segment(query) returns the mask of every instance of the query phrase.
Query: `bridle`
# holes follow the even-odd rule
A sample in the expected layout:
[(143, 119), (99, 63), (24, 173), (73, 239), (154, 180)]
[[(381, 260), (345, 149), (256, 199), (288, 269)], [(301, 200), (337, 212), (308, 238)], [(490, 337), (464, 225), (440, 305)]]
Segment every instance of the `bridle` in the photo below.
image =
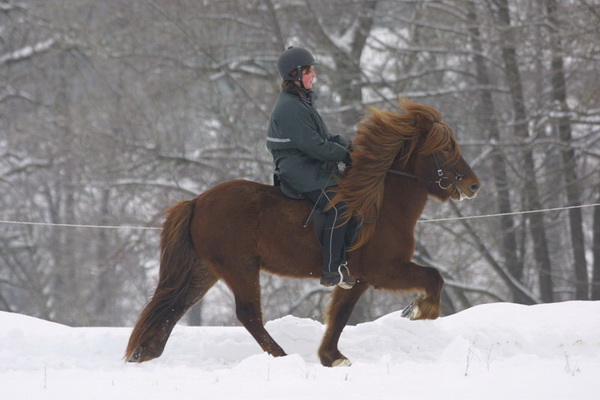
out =
[[(454, 166), (454, 164), (449, 167), (454, 175), (454, 182), (450, 182), (450, 178), (445, 175), (444, 170), (438, 159), (439, 152), (432, 155), (436, 168), (436, 172), (438, 179), (433, 181), (429, 181), (418, 176), (410, 173), (390, 168), (385, 172), (397, 175), (413, 178), (423, 182), (427, 185), (435, 183), (443, 190), (446, 190), (454, 186), (462, 194), (462, 190), (457, 185), (460, 181), (473, 172), (470, 168), (463, 173), (459, 173)], [(366, 221), (362, 220), (362, 224), (372, 224), (377, 221), (379, 214), (379, 210), (376, 205), (376, 216), (374, 220)], [(446, 162), (447, 158), (442, 156)]]
[[(457, 185), (462, 179), (472, 173), (474, 172), (470, 169), (464, 173), (460, 173), (454, 168), (454, 164), (449, 167), (454, 175), (454, 182), (451, 182), (449, 178), (445, 175), (444, 170), (439, 161), (438, 156), (439, 152), (432, 155), (436, 167), (436, 171), (438, 179), (433, 181), (428, 181), (416, 175), (402, 171), (389, 168), (387, 172), (392, 174), (404, 176), (414, 178), (422, 181), (427, 184), (436, 183), (442, 190), (446, 190), (452, 187)], [(447, 158), (441, 156), (445, 159)]]

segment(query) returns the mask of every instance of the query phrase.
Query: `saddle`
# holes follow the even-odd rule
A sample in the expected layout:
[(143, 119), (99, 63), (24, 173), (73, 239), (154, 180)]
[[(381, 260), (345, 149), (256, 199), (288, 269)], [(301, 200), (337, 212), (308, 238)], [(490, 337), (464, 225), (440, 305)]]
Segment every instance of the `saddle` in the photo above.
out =
[(308, 200), (305, 196), (300, 193), (298, 193), (293, 190), (283, 182), (280, 182), (280, 184), (275, 186), (279, 186), (281, 191), (284, 195), (286, 197), (293, 200)]
[[(307, 226), (310, 221), (313, 221), (316, 233), (321, 243), (325, 225), (327, 213), (315, 207), (312, 210), (310, 217), (306, 221), (302, 221), (303, 226)], [(287, 198), (293, 200), (303, 200), (307, 201), (312, 209), (312, 206), (306, 197), (300, 193), (298, 193), (292, 189), (279, 179), (277, 175), (273, 174), (273, 185), (279, 187), (283, 195)]]

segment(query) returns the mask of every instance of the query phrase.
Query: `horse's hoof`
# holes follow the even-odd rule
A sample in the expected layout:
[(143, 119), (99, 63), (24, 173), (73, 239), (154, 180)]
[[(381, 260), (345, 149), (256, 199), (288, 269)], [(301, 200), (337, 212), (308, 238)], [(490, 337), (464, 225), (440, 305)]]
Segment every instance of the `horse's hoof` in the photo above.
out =
[(126, 359), (127, 362), (132, 363), (140, 363), (148, 360), (153, 358), (147, 356), (146, 348), (142, 346), (138, 348)]
[(418, 306), (416, 306), (414, 302), (412, 303), (411, 303), (403, 309), (401, 313), (401, 317), (411, 319), (409, 320), (414, 320), (418, 318), (420, 314), (420, 312)]
[(139, 351), (135, 351), (131, 356), (126, 359), (127, 362), (132, 363), (139, 363), (142, 361), (141, 358), (141, 352)]
[(332, 367), (349, 367), (353, 364), (347, 359), (345, 358), (341, 359), (339, 359), (335, 360), (332, 364)]
[(411, 314), (413, 309), (414, 303), (411, 303), (405, 307), (401, 312), (401, 317), (405, 318), (409, 318), (410, 314)]

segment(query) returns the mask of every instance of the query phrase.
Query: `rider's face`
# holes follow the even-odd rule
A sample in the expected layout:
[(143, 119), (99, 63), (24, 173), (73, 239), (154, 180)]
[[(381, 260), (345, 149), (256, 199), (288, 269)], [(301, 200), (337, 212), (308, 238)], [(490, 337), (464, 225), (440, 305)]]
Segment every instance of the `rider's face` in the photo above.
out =
[(310, 70), (308, 72), (304, 72), (302, 76), (302, 82), (304, 86), (304, 88), (308, 89), (312, 89), (313, 85), (313, 81), (317, 76), (314, 66), (310, 66)]

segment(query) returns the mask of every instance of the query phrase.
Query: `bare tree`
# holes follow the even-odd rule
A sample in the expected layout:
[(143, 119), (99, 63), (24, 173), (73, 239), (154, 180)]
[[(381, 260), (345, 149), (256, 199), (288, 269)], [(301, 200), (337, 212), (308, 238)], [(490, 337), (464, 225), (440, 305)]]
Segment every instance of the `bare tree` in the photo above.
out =
[[(567, 100), (567, 88), (563, 55), (564, 51), (558, 27), (560, 23), (558, 16), (558, 6), (556, 0), (547, 0), (545, 3), (548, 16), (548, 25), (550, 33), (550, 47), (552, 54), (551, 69), (552, 99), (556, 105), (559, 116), (556, 123), (559, 139), (566, 145), (561, 152), (563, 177), (565, 181), (567, 205), (575, 206), (581, 204), (581, 194), (580, 183), (576, 169), (576, 162), (575, 151), (571, 145), (573, 136), (571, 123), (569, 114), (570, 110)], [(569, 224), (574, 267), (576, 298), (582, 300), (588, 299), (589, 294), (589, 283), (585, 253), (585, 241), (583, 231), (583, 223), (582, 212), (580, 208), (571, 208), (569, 212)]]
[[(586, 297), (590, 280), (583, 254), (593, 254), (592, 298), (598, 298), (600, 230), (597, 208), (510, 216), (513, 212), (598, 202), (598, 71), (600, 44), (597, 32), (599, 4), (588, 0), (549, 1), (467, 0), (427, 1), (392, 0), (354, 1), (225, 0), (124, 2), (115, 0), (59, 0), (50, 2), (4, 1), (0, 12), (0, 220), (97, 225), (159, 227), (164, 209), (178, 200), (189, 198), (220, 182), (238, 177), (268, 183), (273, 165), (263, 142), (270, 111), (280, 89), (275, 61), (287, 45), (308, 47), (319, 57), (319, 107), (331, 130), (351, 138), (365, 105), (396, 109), (398, 95), (439, 108), (457, 133), (465, 155), (484, 182), (484, 189), (475, 202), (440, 206), (432, 202), (425, 211), (427, 217), (502, 213), (486, 219), (419, 224), (417, 259), (442, 270), (448, 283), (443, 306), (447, 314), (486, 301), (515, 301), (527, 304)], [(131, 324), (153, 286), (157, 268), (157, 231), (131, 228), (108, 229), (0, 224), (0, 308), (79, 325)], [(329, 294), (314, 283), (263, 276), (265, 313), (269, 319), (289, 313), (318, 319)], [(190, 322), (235, 324), (233, 313), (225, 312), (232, 299), (225, 286), (217, 286)], [(352, 320), (359, 322), (399, 309), (400, 298), (375, 291), (367, 293)]]

